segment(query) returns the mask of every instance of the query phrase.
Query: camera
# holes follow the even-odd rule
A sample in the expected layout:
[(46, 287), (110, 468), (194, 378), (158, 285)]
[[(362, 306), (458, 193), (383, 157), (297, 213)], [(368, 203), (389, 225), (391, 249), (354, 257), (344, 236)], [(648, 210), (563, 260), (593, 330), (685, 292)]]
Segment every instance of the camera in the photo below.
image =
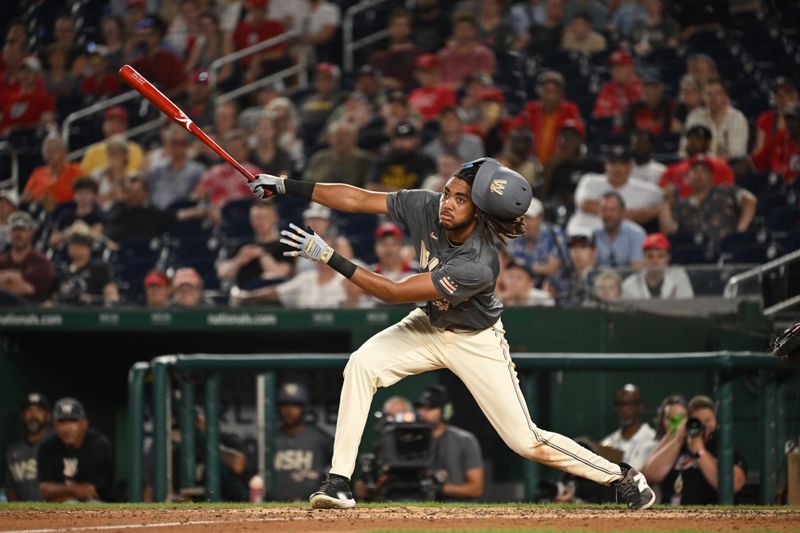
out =
[(706, 427), (698, 418), (694, 417), (689, 417), (686, 423), (686, 429), (687, 435), (693, 437), (705, 434)]

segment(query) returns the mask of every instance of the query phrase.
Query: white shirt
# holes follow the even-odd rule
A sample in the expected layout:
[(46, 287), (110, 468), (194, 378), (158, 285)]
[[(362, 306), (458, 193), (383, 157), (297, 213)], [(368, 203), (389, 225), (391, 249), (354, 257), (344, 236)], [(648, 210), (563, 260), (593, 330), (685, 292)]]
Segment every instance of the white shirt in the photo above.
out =
[[(660, 299), (689, 299), (694, 297), (693, 289), (689, 278), (684, 268), (677, 266), (671, 266), (666, 269), (662, 283), (660, 293)], [(644, 269), (627, 277), (622, 284), (622, 293), (621, 297), (624, 299), (652, 299), (651, 294), (647, 287), (645, 279), (645, 274)]]
[[(712, 133), (712, 138), (710, 146), (710, 153), (724, 159), (743, 157), (748, 155), (747, 149), (749, 130), (747, 119), (741, 111), (729, 106), (723, 119), (719, 125), (712, 120), (710, 111), (705, 107), (699, 107), (690, 112), (687, 117), (684, 129), (687, 130), (693, 126), (699, 124), (708, 127)], [(685, 156), (685, 135), (681, 140), (681, 154)]]
[(321, 2), (313, 12), (310, 7), (302, 21), (302, 25), (301, 29), (304, 34), (313, 34), (319, 32), (325, 27), (330, 25), (338, 27), (341, 19), (340, 10), (338, 6), (329, 2)]
[(318, 268), (300, 273), (290, 280), (277, 286), (276, 290), (280, 301), (286, 308), (339, 308), (346, 299), (344, 284), (346, 278), (337, 274), (322, 286), (319, 282), (319, 272)]
[(602, 228), (602, 221), (599, 216), (582, 211), (580, 207), (583, 203), (589, 200), (600, 200), (603, 194), (610, 191), (615, 191), (620, 194), (625, 201), (627, 209), (635, 209), (658, 206), (663, 200), (663, 193), (660, 187), (641, 180), (630, 178), (620, 187), (615, 189), (609, 182), (606, 176), (602, 174), (589, 173), (583, 176), (577, 186), (575, 194), (576, 211), (569, 221), (567, 228), (567, 235), (580, 228), (592, 231)]
[(601, 444), (605, 446), (609, 446), (622, 451), (623, 455), (622, 461), (628, 464), (639, 471), (646, 463), (653, 448), (652, 444), (655, 440), (656, 431), (646, 423), (643, 423), (634, 435), (629, 439), (623, 439), (621, 432), (621, 428), (604, 438)]
[(633, 165), (630, 176), (632, 178), (647, 182), (658, 186), (661, 176), (666, 169), (666, 165), (665, 165), (652, 159), (641, 165)]

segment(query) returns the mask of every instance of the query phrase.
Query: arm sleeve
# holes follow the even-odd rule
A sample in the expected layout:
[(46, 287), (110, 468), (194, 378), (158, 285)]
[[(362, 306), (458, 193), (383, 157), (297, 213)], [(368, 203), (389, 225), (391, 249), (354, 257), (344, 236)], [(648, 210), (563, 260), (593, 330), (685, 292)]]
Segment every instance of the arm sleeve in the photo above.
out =
[(411, 234), (411, 229), (409, 223), (413, 214), (419, 214), (429, 202), (437, 198), (438, 194), (431, 191), (417, 190), (403, 190), (395, 192), (389, 193), (387, 199), (388, 213), (393, 222), (406, 232)]
[(432, 275), (433, 282), (437, 289), (443, 297), (451, 301), (460, 302), (476, 294), (493, 283), (493, 274), (490, 268), (468, 258), (462, 257), (457, 257), (448, 261), (440, 268), (434, 271)]
[(463, 456), (464, 462), (463, 466), (465, 471), (477, 468), (483, 468), (480, 446), (475, 435), (469, 433), (464, 440), (464, 454)]
[(730, 137), (729, 135), (730, 142), (728, 147), (729, 157), (743, 157), (747, 155), (747, 146), (749, 133), (749, 129), (747, 121), (743, 114), (737, 111), (731, 123)]

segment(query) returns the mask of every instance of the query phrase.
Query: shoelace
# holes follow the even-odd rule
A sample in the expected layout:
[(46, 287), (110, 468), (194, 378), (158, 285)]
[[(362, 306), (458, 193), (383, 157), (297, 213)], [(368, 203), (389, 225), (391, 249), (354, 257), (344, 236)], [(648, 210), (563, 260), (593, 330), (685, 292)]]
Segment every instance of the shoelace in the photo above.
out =
[(639, 491), (635, 481), (631, 477), (629, 480), (627, 474), (618, 487), (618, 490), (626, 501), (631, 500), (635, 498), (639, 495)]

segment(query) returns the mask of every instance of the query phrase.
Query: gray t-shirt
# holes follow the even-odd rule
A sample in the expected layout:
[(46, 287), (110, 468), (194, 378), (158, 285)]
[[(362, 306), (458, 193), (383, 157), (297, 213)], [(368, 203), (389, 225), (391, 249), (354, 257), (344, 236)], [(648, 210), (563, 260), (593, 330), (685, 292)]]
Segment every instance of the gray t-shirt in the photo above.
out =
[(6, 489), (12, 489), (16, 494), (17, 499), (21, 501), (41, 501), (42, 499), (39, 488), (37, 458), (40, 441), (35, 444), (30, 444), (23, 438), (7, 446), (6, 453), (6, 462), (5, 485)]
[(433, 326), (441, 328), (451, 327), (459, 329), (480, 330), (493, 325), (501, 316), (503, 305), (495, 298), (494, 291), (499, 269), (498, 253), (493, 245), (482, 243), (477, 230), (465, 242), (457, 246), (450, 244), (444, 230), (439, 223), (438, 211), (441, 194), (423, 190), (402, 190), (388, 195), (387, 203), (390, 216), (395, 223), (409, 234), (416, 250), (420, 268), (432, 272), (432, 280), (443, 298), (427, 302), (425, 309)]
[(274, 498), (279, 501), (305, 501), (311, 493), (318, 489), (322, 478), (331, 462), (333, 445), (332, 437), (315, 426), (307, 425), (301, 432), (292, 436), (283, 431), (279, 431), (275, 440), (275, 448), (274, 465), (276, 478)]
[(433, 458), (433, 471), (445, 470), (447, 474), (446, 483), (461, 484), (466, 481), (465, 473), (469, 470), (483, 467), (480, 446), (475, 436), (468, 431), (448, 425), (442, 435), (434, 440)]

